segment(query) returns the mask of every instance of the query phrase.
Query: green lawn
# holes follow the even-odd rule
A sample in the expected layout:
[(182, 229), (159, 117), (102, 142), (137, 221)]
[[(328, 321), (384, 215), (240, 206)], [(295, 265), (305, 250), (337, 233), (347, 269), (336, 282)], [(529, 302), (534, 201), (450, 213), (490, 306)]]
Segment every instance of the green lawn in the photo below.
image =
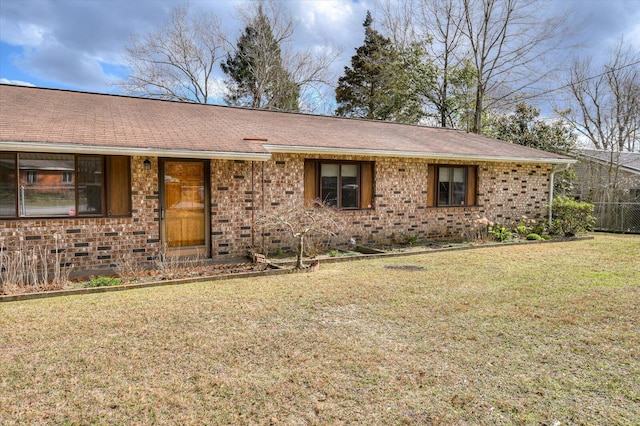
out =
[(548, 424), (638, 424), (640, 420), (640, 236), (596, 234), (594, 239), (574, 242), (508, 246), (321, 265), (319, 272), (172, 286), (78, 296), (0, 303), (0, 425), (25, 424), (181, 424), (376, 424)]

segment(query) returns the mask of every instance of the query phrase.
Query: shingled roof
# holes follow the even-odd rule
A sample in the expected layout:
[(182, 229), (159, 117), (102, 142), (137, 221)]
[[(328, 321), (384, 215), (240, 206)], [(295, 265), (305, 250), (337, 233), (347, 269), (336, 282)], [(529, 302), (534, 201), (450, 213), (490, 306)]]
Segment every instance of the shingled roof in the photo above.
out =
[(0, 150), (145, 155), (193, 158), (217, 158), (267, 160), (273, 152), (333, 154), (498, 161), (537, 162), (557, 164), (576, 162), (570, 158), (457, 130), (385, 122), (221, 106), (183, 103), (122, 96), (4, 85), (0, 85)]
[(622, 152), (587, 149), (582, 149), (577, 156), (580, 159), (587, 159), (594, 160), (602, 164), (608, 164), (612, 162), (628, 172), (636, 174), (640, 174), (640, 153), (634, 152)]

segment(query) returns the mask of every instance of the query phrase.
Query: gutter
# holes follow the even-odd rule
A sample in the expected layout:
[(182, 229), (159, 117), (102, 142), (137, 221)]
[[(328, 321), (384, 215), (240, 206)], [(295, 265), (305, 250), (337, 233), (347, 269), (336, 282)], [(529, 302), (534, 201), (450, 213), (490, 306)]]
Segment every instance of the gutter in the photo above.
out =
[(385, 157), (408, 158), (418, 158), (442, 160), (454, 160), (498, 162), (541, 163), (568, 166), (577, 162), (577, 160), (570, 158), (517, 157), (476, 155), (444, 153), (432, 153), (421, 151), (399, 151), (367, 149), (341, 148), (332, 148), (263, 144), (264, 148), (272, 153), (308, 154), (311, 155), (343, 155), (364, 156)]
[(549, 185), (549, 205), (548, 222), (549, 226), (552, 226), (552, 203), (554, 196), (554, 178), (556, 173), (566, 171), (572, 163), (567, 163), (565, 164), (555, 164), (552, 169), (550, 176)]
[(119, 147), (99, 145), (66, 144), (39, 142), (10, 142), (2, 141), (0, 147), (0, 151), (37, 152), (112, 155), (143, 156), (158, 157), (181, 158), (208, 159), (221, 159), (255, 161), (265, 161), (271, 159), (271, 154), (267, 152), (262, 153), (242, 152), (227, 152), (192, 150), (181, 150), (150, 148), (139, 148)]

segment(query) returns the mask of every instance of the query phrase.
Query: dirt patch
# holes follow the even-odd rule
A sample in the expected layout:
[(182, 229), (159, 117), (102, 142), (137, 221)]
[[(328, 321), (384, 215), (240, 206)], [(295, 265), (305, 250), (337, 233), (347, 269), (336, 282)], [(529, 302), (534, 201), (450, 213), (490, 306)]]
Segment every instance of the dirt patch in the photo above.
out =
[(409, 271), (416, 271), (425, 270), (426, 268), (421, 266), (413, 265), (384, 265), (385, 270), (386, 269), (398, 270)]

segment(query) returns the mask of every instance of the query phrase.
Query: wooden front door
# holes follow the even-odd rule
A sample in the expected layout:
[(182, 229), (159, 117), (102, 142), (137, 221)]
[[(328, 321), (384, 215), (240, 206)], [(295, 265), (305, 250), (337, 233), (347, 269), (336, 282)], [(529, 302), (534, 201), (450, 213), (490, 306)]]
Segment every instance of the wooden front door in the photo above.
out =
[(199, 161), (165, 159), (160, 161), (161, 232), (163, 243), (170, 254), (189, 256), (196, 255), (208, 257), (210, 252), (208, 235), (209, 187), (208, 182), (209, 170), (207, 162)]

